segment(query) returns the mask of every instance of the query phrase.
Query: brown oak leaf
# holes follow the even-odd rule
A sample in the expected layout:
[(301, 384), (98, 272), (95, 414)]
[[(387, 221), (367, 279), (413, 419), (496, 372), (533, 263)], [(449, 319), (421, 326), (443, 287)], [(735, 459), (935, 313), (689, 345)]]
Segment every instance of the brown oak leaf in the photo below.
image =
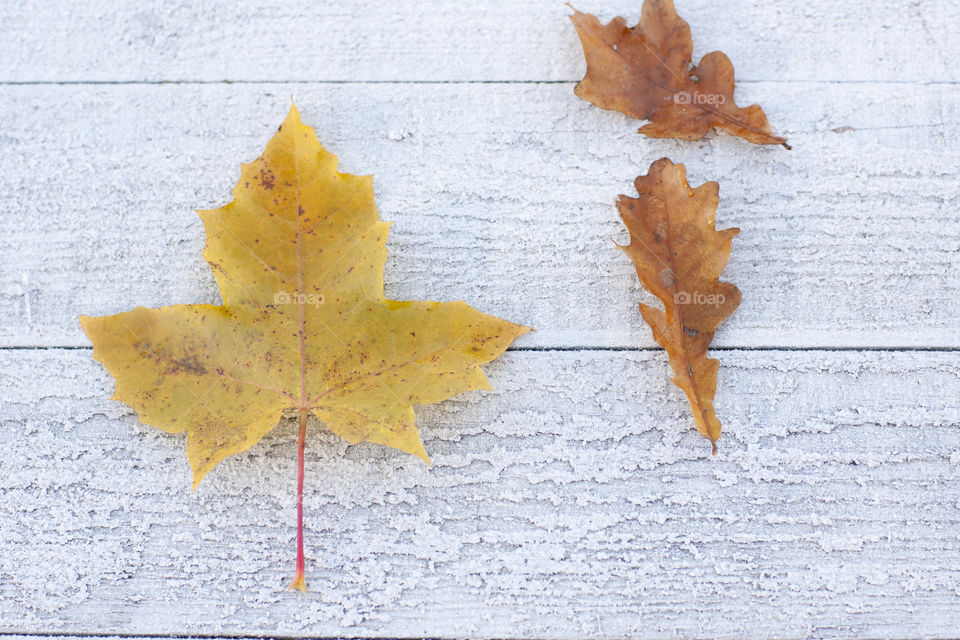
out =
[(719, 324), (733, 313), (741, 299), (740, 291), (732, 284), (718, 280), (729, 258), (732, 238), (740, 232), (737, 228), (716, 231), (715, 213), (718, 202), (718, 182), (708, 182), (693, 190), (687, 182), (684, 165), (662, 158), (651, 165), (648, 174), (635, 179), (638, 198), (620, 195), (617, 205), (622, 219), (630, 234), (630, 245), (620, 247), (633, 261), (642, 286), (663, 302), (664, 311), (641, 303), (640, 309), (657, 342), (666, 349), (673, 373), (672, 382), (684, 391), (689, 401), (698, 431), (713, 443), (714, 454), (722, 425), (715, 414), (713, 405), (719, 361), (707, 357), (708, 347)]
[(706, 54), (697, 66), (691, 66), (692, 42), (689, 25), (677, 15), (672, 0), (645, 0), (640, 22), (630, 29), (620, 16), (604, 26), (595, 16), (577, 11), (570, 17), (580, 38), (587, 64), (586, 77), (575, 87), (575, 95), (602, 108), (619, 111), (629, 116), (651, 122), (638, 130), (647, 136), (697, 140), (716, 127), (757, 144), (778, 144), (790, 149), (785, 139), (773, 134), (763, 110), (757, 105), (739, 108), (734, 101), (734, 69), (726, 54), (717, 51)]

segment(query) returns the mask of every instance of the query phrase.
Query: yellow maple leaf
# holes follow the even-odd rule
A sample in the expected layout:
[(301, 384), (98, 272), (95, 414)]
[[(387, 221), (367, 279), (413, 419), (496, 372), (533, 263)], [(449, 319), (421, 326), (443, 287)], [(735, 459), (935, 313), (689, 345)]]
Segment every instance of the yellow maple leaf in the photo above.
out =
[(203, 255), (212, 267), (224, 305), (177, 305), (155, 309), (142, 308), (111, 316), (79, 318), (94, 347), (94, 355), (117, 380), (113, 398), (131, 406), (145, 423), (171, 433), (188, 432), (186, 455), (193, 469), (194, 487), (220, 460), (253, 446), (286, 415), (299, 415), (298, 542), (297, 574), (291, 587), (303, 588), (302, 500), (303, 452), (307, 417), (311, 412), (333, 432), (352, 443), (367, 441), (394, 447), (429, 460), (414, 423), (413, 405), (436, 403), (462, 391), (490, 388), (480, 365), (494, 359), (528, 328), (481, 313), (463, 302), (393, 301), (383, 296), (383, 273), (389, 224), (378, 219), (370, 177), (338, 173), (336, 157), (324, 149), (293, 107), (261, 157), (243, 168), (231, 204), (201, 213), (208, 239)]

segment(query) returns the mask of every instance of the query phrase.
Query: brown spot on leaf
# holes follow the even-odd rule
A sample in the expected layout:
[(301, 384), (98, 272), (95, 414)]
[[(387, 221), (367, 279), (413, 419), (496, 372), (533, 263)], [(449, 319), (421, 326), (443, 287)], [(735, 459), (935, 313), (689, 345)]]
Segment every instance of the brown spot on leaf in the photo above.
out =
[(265, 189), (272, 190), (275, 185), (275, 174), (268, 168), (264, 167), (260, 169), (259, 177), (261, 186)]

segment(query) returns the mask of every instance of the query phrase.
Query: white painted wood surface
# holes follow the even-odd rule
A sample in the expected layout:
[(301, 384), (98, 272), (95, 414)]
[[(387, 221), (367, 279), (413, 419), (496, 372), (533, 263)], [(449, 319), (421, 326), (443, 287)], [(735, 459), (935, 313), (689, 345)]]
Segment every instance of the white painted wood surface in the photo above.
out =
[[(4, 6), (0, 28), (1, 79), (8, 81), (302, 81), (568, 81), (582, 78), (584, 63), (563, 2), (551, 0), (485, 0), (479, 3), (456, 0), (341, 0), (334, 2), (267, 0), (255, 3), (230, 0), (172, 3), (155, 0), (95, 0), (70, 4), (57, 0), (19, 0)], [(719, 48), (731, 56), (740, 80), (944, 82), (960, 79), (954, 59), (960, 8), (954, 0), (843, 2), (782, 0), (725, 2), (720, 8), (713, 0), (681, 0), (677, 12), (692, 25), (696, 57)], [(641, 0), (583, 0), (572, 5), (608, 19), (621, 14), (633, 22), (640, 17)]]
[(132, 412), (107, 399), (113, 382), (85, 350), (21, 350), (0, 352), (0, 381), (7, 393), (0, 445), (2, 473), (0, 618), (7, 627), (79, 632), (370, 635), (391, 637), (870, 636), (944, 635), (960, 626), (960, 427), (944, 418), (960, 414), (960, 353), (724, 351), (718, 407), (727, 429), (717, 457), (689, 426), (688, 407), (667, 380), (661, 352), (510, 352), (488, 369), (495, 392), (470, 394), (419, 411), (419, 421), (435, 467), (371, 444), (349, 447), (312, 423), (308, 451), (307, 532), (310, 590), (305, 597), (283, 591), (294, 557), (295, 424), (284, 423), (246, 454), (223, 462), (192, 495), (183, 439), (140, 425)]
[(629, 261), (612, 243), (628, 241), (613, 203), (658, 156), (687, 163), (691, 183), (720, 182), (719, 225), (741, 227), (725, 276), (744, 290), (743, 304), (715, 341), (727, 347), (959, 347), (960, 302), (960, 145), (960, 85), (755, 83), (739, 92), (769, 109), (771, 121), (789, 137), (795, 149), (759, 148), (725, 135), (696, 144), (642, 138), (629, 118), (600, 110), (576, 98), (567, 84), (37, 86), (7, 87), (0, 102), (10, 152), (0, 157), (0, 181), (6, 204), (0, 228), (3, 279), (0, 342), (7, 345), (87, 345), (75, 316), (114, 313), (131, 307), (217, 300), (213, 279), (200, 254), (205, 239), (195, 209), (224, 205), (239, 174), (239, 162), (255, 159), (295, 98), (303, 115), (350, 173), (373, 173), (381, 216), (393, 222), (386, 279), (388, 294), (403, 299), (464, 299), (480, 308), (538, 329), (518, 343), (527, 346), (654, 346), (635, 306), (642, 293)]
[[(0, 633), (608, 638), (617, 637), (950, 637), (960, 626), (960, 106), (956, 52), (960, 43), (960, 6), (950, 0), (835, 2), (677, 0), (692, 28), (697, 56), (722, 48), (737, 67), (739, 103), (759, 102), (795, 150), (758, 148), (723, 135), (692, 143), (642, 138), (635, 122), (577, 100), (571, 89), (584, 70), (579, 47), (561, 1), (160, 3), (149, 0), (20, 0), (0, 6), (0, 611)], [(91, 356), (75, 316), (217, 298), (201, 254), (203, 228), (192, 210), (226, 203), (241, 162), (256, 157), (293, 100), (347, 172), (373, 173), (381, 215), (393, 223), (386, 277), (389, 296), (459, 300), (538, 329), (488, 369), (495, 389), (419, 410), (419, 423), (436, 466), (369, 445), (347, 447), (311, 424), (306, 502), (309, 594), (285, 593), (293, 558), (294, 426), (284, 423), (249, 453), (221, 464), (193, 494), (181, 439), (142, 426), (128, 409), (108, 400), (113, 382)], [(741, 227), (725, 277), (744, 290), (744, 302), (714, 340), (721, 366), (717, 407), (726, 427), (719, 456), (711, 457), (635, 308), (644, 295), (612, 240), (625, 241), (612, 203), (651, 162), (662, 155), (687, 164), (691, 183), (720, 182), (719, 225)], [(575, 5), (603, 16), (638, 17), (641, 0)]]

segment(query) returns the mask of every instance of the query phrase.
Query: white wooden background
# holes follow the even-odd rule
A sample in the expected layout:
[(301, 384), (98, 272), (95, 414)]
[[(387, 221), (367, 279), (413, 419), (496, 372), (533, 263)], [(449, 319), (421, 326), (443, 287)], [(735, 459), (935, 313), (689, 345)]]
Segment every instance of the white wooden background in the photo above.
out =
[[(634, 121), (579, 101), (571, 90), (585, 70), (579, 45), (560, 0), (164, 2), (157, 0), (11, 0), (0, 9), (0, 634), (253, 635), (594, 638), (633, 637), (949, 637), (960, 631), (960, 70), (960, 7), (955, 1), (676, 0), (693, 31), (697, 56), (722, 48), (736, 65), (738, 103), (759, 102), (795, 149), (762, 148), (719, 134), (694, 144), (642, 138)], [(372, 173), (382, 217), (393, 222), (386, 290), (394, 298), (464, 299), (483, 310), (538, 328), (488, 369), (494, 392), (467, 394), (417, 413), (434, 466), (374, 445), (348, 446), (310, 424), (306, 508), (307, 596), (286, 592), (294, 555), (295, 425), (284, 423), (249, 452), (223, 463), (192, 493), (183, 439), (141, 425), (128, 408), (108, 400), (114, 383), (92, 356), (75, 317), (174, 303), (216, 301), (214, 282), (199, 254), (205, 240), (195, 210), (225, 203), (243, 162), (257, 157), (293, 99), (347, 172)], [(719, 227), (740, 226), (726, 277), (742, 288), (743, 304), (714, 339), (721, 367), (717, 407), (726, 431), (713, 458), (635, 307), (645, 296), (614, 241), (626, 241), (612, 202), (661, 155), (686, 163), (691, 183), (720, 182)], [(641, 0), (581, 1), (580, 10), (636, 20)]]

